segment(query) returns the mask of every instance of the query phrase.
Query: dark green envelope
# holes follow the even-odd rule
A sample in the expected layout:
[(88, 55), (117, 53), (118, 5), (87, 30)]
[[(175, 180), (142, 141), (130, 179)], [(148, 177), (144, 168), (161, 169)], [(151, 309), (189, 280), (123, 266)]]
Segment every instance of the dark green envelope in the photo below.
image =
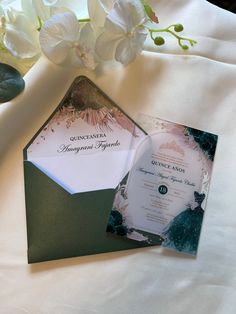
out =
[(27, 149), (33, 141), (55, 113), (65, 102), (71, 95), (76, 86), (77, 90), (81, 86), (87, 85), (87, 95), (83, 95), (83, 101), (90, 101), (91, 95), (100, 94), (104, 99), (106, 106), (118, 107), (90, 81), (85, 77), (78, 77), (74, 82), (66, 95), (62, 101), (51, 116), (33, 138), (24, 150), (24, 165), (25, 187), (26, 206), (28, 249), (28, 262), (32, 263), (58, 259), (86, 255), (150, 246), (150, 244), (130, 240), (120, 237), (114, 237), (106, 233), (106, 227), (116, 191), (116, 189), (109, 189), (73, 194), (69, 193), (40, 170), (31, 162), (27, 160)]

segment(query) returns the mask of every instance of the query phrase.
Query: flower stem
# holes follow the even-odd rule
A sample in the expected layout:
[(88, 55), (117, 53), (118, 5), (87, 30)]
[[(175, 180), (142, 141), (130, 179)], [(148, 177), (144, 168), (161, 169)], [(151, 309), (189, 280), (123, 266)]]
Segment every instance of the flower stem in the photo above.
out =
[(43, 24), (41, 19), (38, 15), (38, 20), (39, 26), (37, 30), (38, 31), (40, 31), (42, 27), (42, 23)]
[(77, 20), (81, 23), (86, 23), (91, 21), (91, 19), (89, 18), (85, 18)]
[(151, 39), (154, 41), (155, 41), (154, 33), (168, 33), (175, 37), (177, 39), (178, 43), (178, 44), (181, 48), (185, 50), (188, 49), (188, 46), (185, 45), (181, 42), (185, 41), (190, 42), (188, 43), (192, 46), (197, 43), (195, 40), (180, 36), (175, 32), (171, 30), (171, 27), (175, 27), (175, 24), (173, 24), (166, 28), (162, 29), (157, 29), (147, 28), (148, 32), (149, 31)]

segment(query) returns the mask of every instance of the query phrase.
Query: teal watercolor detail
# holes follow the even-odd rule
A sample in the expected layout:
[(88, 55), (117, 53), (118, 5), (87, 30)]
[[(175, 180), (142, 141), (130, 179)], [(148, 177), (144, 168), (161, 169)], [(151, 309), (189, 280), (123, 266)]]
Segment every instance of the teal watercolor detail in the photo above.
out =
[[(106, 231), (110, 233), (122, 236), (126, 236), (130, 231), (128, 227), (126, 226), (124, 217), (123, 216), (119, 210), (115, 207), (113, 207), (110, 214), (108, 222)], [(123, 199), (123, 200), (127, 200), (127, 196), (126, 192), (127, 182), (129, 174), (128, 172), (127, 174), (120, 183), (117, 189), (117, 193), (119, 193)]]
[(202, 150), (207, 156), (207, 157), (213, 161), (214, 159), (216, 148), (218, 136), (214, 134), (206, 132), (192, 128), (188, 127), (187, 126), (186, 130), (189, 136), (190, 135), (199, 146)]
[(167, 228), (163, 233), (165, 239), (162, 245), (169, 248), (182, 252), (188, 253), (189, 254), (196, 255), (198, 246), (201, 229), (204, 214), (204, 210), (202, 209), (201, 205), (205, 197), (205, 194), (199, 194), (198, 192), (194, 192), (195, 201), (199, 204), (195, 209), (188, 208), (176, 216), (169, 224)]
[(122, 214), (117, 210), (116, 209), (112, 209), (109, 219), (107, 227), (107, 232), (111, 232), (110, 233), (122, 236), (126, 236), (128, 233), (128, 229), (124, 222)]

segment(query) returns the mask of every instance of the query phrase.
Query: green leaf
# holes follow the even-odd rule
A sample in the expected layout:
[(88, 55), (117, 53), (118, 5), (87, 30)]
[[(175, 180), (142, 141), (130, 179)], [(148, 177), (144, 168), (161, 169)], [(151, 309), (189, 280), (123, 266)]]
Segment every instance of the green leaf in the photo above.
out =
[(144, 7), (144, 9), (146, 13), (151, 20), (152, 22), (159, 23), (158, 17), (157, 17), (155, 13), (152, 9), (150, 5), (148, 4), (147, 3), (145, 0), (141, 0), (142, 3)]
[(25, 84), (25, 83), (21, 75), (16, 69), (9, 65), (2, 63), (0, 63), (0, 103), (6, 102), (11, 100), (14, 98), (24, 90)]

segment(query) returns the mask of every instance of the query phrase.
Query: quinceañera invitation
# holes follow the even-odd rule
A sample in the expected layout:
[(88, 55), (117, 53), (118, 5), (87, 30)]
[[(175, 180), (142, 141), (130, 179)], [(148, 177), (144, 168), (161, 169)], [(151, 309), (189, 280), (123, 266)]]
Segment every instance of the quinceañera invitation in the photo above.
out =
[[(217, 136), (212, 134), (145, 115), (141, 115), (137, 123), (129, 117), (96, 86), (87, 77), (78, 77), (56, 109), (24, 149), (24, 163), (28, 248), (28, 259), (29, 263), (68, 257), (115, 251), (154, 245), (158, 244), (175, 250), (195, 255), (197, 250), (217, 141)], [(117, 236), (110, 236), (109, 232)]]
[(138, 144), (133, 158), (130, 172), (121, 182), (114, 201), (107, 228), (108, 232), (131, 239), (152, 244), (161, 244), (165, 247), (192, 255), (196, 255), (206, 203), (217, 141), (217, 136), (206, 132), (145, 115), (140, 115), (139, 123), (148, 134)]
[(71, 194), (96, 190), (100, 190), (110, 188), (116, 188), (119, 183), (129, 170), (132, 159), (137, 145), (141, 139), (145, 136), (145, 132), (140, 128), (114, 104), (108, 99), (90, 82), (82, 77), (78, 82), (78, 88), (74, 85), (73, 90), (68, 95), (62, 104), (51, 117), (48, 122), (35, 138), (27, 150), (27, 159)]

